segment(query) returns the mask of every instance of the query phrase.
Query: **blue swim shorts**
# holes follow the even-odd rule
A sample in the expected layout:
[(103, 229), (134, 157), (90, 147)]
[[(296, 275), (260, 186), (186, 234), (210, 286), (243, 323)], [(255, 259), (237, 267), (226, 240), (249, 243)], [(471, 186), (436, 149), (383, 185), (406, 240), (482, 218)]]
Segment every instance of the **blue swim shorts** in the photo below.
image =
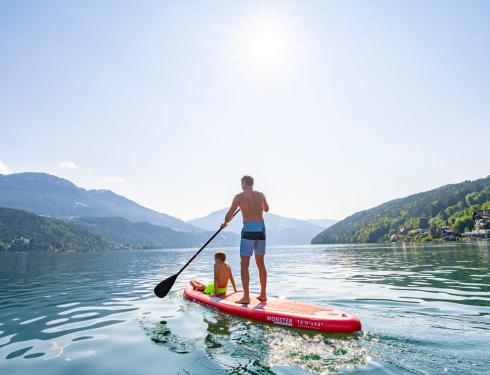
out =
[(266, 243), (266, 232), (264, 223), (260, 222), (245, 222), (241, 233), (240, 256), (252, 256), (253, 254), (258, 255), (265, 255)]

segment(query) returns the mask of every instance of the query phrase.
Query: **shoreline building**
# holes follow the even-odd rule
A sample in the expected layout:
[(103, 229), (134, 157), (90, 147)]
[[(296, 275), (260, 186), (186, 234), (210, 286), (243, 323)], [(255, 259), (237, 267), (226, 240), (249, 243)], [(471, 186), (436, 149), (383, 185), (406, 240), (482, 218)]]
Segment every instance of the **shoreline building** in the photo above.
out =
[(461, 235), (473, 238), (490, 238), (490, 210), (478, 210), (473, 213), (474, 225), (474, 230), (470, 232), (466, 232)]
[(441, 239), (445, 241), (455, 241), (456, 239), (456, 234), (450, 227), (446, 226), (441, 228)]

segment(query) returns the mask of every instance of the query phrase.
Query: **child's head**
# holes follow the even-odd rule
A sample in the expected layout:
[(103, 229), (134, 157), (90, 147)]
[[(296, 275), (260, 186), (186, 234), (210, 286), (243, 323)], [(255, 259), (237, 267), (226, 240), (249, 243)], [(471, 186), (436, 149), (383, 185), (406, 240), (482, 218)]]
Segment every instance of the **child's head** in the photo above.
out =
[(217, 251), (214, 256), (215, 260), (218, 260), (224, 262), (226, 261), (226, 253), (222, 251)]

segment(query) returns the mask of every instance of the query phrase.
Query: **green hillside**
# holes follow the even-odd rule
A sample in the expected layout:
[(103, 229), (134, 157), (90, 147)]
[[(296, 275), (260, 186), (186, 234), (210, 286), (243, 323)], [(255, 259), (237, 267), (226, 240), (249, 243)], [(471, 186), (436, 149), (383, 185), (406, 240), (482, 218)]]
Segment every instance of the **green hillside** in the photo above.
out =
[[(44, 217), (21, 210), (0, 207), (0, 250), (17, 251), (64, 251), (68, 250), (81, 251), (96, 250), (116, 248), (175, 248), (196, 247), (201, 245), (213, 234), (205, 231), (199, 233), (189, 232), (182, 232), (144, 222), (133, 223), (126, 219), (117, 217), (107, 218), (78, 218), (66, 221)], [(213, 246), (228, 246), (239, 243), (239, 236), (233, 233), (223, 233), (213, 241)]]
[(490, 209), (490, 175), (489, 177), (473, 181), (466, 181), (461, 183), (448, 185), (429, 191), (390, 201), (373, 208), (356, 213), (337, 223), (320, 233), (312, 240), (312, 244), (343, 243), (367, 243), (387, 241), (391, 235), (397, 233), (402, 227), (407, 231), (418, 229), (427, 229), (436, 237), (440, 228), (446, 225), (452, 227), (455, 231), (460, 233), (464, 231), (473, 229), (473, 212), (478, 209)]
[(20, 210), (7, 208), (0, 208), (0, 250), (6, 250), (13, 251), (17, 250), (26, 251), (36, 250), (37, 251), (57, 251), (74, 250), (81, 251), (106, 249), (113, 246), (101, 237), (95, 234), (89, 232), (82, 228), (54, 219), (43, 217)]

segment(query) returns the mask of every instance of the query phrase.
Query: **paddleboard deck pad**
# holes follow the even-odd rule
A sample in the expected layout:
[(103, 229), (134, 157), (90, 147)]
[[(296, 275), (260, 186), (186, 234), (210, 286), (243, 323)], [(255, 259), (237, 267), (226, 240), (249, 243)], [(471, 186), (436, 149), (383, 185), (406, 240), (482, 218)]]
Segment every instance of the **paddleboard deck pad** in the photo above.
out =
[(232, 315), (267, 323), (295, 328), (322, 332), (353, 333), (361, 330), (361, 322), (357, 317), (331, 308), (295, 302), (282, 299), (270, 299), (264, 302), (258, 300), (255, 295), (251, 295), (251, 303), (247, 305), (234, 303), (242, 298), (242, 292), (230, 293), (226, 295), (214, 296), (207, 295), (200, 291), (195, 290), (189, 285), (184, 292), (184, 296), (189, 300), (220, 311)]

